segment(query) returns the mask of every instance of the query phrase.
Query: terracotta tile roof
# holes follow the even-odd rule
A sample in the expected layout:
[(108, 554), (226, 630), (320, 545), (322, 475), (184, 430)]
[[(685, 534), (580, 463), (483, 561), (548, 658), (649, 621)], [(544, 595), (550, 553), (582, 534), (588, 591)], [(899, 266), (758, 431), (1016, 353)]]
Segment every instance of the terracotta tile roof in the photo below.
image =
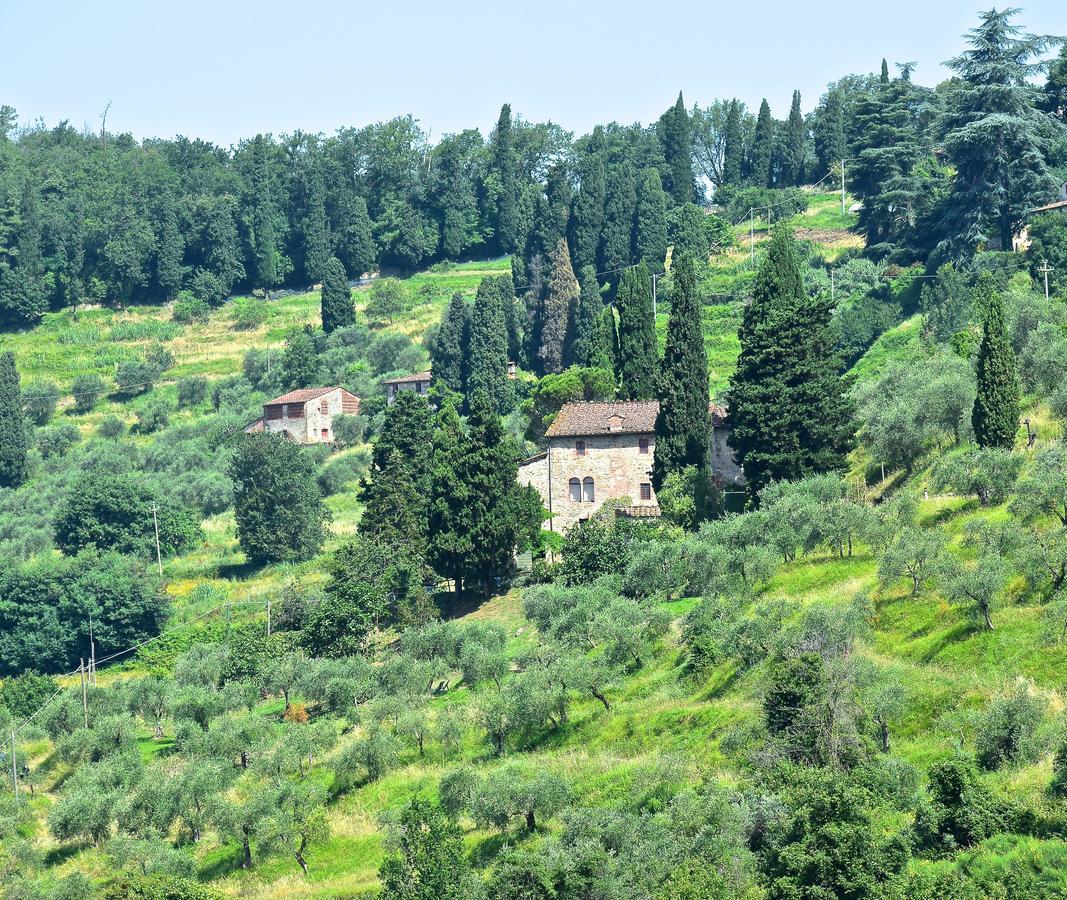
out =
[(1029, 210), (1030, 213), (1037, 213), (1061, 209), (1067, 209), (1067, 199), (1062, 199), (1052, 203)]
[(304, 403), (322, 396), (339, 388), (335, 386), (329, 387), (307, 388), (294, 390), (275, 398), (265, 402), (263, 406), (269, 406), (288, 403)]
[(588, 436), (615, 433), (653, 433), (659, 406), (658, 401), (605, 402), (587, 401), (565, 404), (546, 432), (546, 437), (575, 436)]
[(384, 380), (381, 384), (395, 384), (410, 383), (433, 380), (431, 371), (425, 371), (395, 378)]
[(249, 434), (263, 432), (265, 427), (264, 420), (261, 416), (244, 427), (244, 433)]

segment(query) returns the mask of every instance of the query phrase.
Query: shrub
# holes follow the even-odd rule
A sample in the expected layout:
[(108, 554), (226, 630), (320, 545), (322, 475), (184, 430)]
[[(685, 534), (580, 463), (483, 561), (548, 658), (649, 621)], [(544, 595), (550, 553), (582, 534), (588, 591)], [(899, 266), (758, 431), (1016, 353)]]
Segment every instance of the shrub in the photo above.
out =
[(172, 409), (171, 403), (163, 396), (155, 396), (144, 402), (137, 411), (137, 430), (145, 434), (157, 432), (167, 427)]
[(330, 496), (341, 492), (350, 484), (360, 480), (367, 474), (370, 462), (369, 454), (365, 452), (357, 452), (344, 455), (328, 461), (317, 476), (318, 484), (324, 496)]
[(334, 436), (336, 441), (345, 446), (353, 446), (363, 442), (365, 433), (365, 420), (362, 416), (356, 415), (342, 414), (335, 417), (333, 421)]
[(202, 376), (188, 376), (178, 381), (177, 388), (177, 398), (179, 408), (185, 408), (199, 405), (204, 402), (207, 396), (209, 384), (207, 379)]
[(115, 379), (119, 390), (123, 395), (134, 396), (150, 391), (160, 376), (160, 371), (145, 360), (135, 360), (122, 361), (117, 365)]
[(377, 324), (390, 324), (404, 314), (409, 307), (410, 301), (407, 292), (403, 286), (396, 278), (377, 279), (370, 289), (370, 296), (366, 309), (367, 318)]
[(85, 374), (77, 377), (72, 381), (71, 392), (73, 394), (75, 411), (81, 414), (90, 412), (105, 392), (105, 386), (102, 379), (97, 374)]
[(184, 323), (207, 320), (210, 313), (210, 307), (205, 301), (197, 297), (187, 289), (179, 292), (172, 306), (172, 317), (175, 322)]
[(35, 424), (39, 426), (45, 425), (53, 415), (57, 406), (59, 394), (57, 386), (50, 381), (34, 380), (22, 388), (22, 395), (23, 403), (27, 417)]
[(36, 712), (46, 701), (50, 699), (58, 686), (53, 678), (30, 670), (21, 675), (5, 678), (0, 688), (0, 703), (15, 719), (24, 719)]
[(936, 855), (948, 855), (959, 849), (971, 846), (1007, 829), (1009, 817), (1003, 805), (998, 802), (983, 783), (973, 760), (963, 757), (958, 757), (934, 765), (929, 772), (929, 802), (920, 807), (916, 815), (914, 828), (918, 846)]
[(233, 300), (230, 305), (233, 313), (234, 328), (238, 330), (253, 330), (264, 324), (268, 313), (267, 302), (251, 297), (240, 297)]
[(126, 427), (124, 421), (113, 415), (109, 415), (102, 419), (97, 428), (97, 434), (103, 438), (114, 439), (120, 437), (125, 433)]
[(155, 343), (147, 348), (144, 353), (144, 358), (146, 362), (153, 367), (160, 373), (164, 372), (173, 367), (175, 360), (174, 354), (161, 343)]
[(198, 269), (192, 280), (191, 288), (194, 295), (203, 299), (211, 305), (220, 303), (226, 296), (229, 288), (213, 273), (204, 269)]
[(81, 440), (81, 433), (77, 426), (70, 422), (39, 429), (35, 436), (35, 446), (44, 458), (62, 457), (77, 443)]
[(977, 762), (985, 769), (994, 770), (1004, 765), (1027, 761), (1033, 758), (1035, 749), (1035, 737), (1044, 717), (1046, 705), (1042, 699), (1033, 695), (1025, 684), (1021, 684), (1011, 693), (994, 699), (979, 721), (976, 738)]

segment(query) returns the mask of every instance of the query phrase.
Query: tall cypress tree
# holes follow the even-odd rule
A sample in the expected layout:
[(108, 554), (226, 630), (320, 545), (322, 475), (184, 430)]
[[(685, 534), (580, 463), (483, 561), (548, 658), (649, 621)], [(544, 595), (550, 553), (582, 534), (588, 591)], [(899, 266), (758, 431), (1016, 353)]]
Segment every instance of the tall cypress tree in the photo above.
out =
[(337, 328), (353, 325), (355, 321), (355, 310), (347, 275), (341, 262), (335, 257), (331, 256), (326, 263), (322, 282), (321, 301), (321, 317), (323, 330), (327, 335)]
[(321, 166), (316, 162), (311, 162), (307, 175), (305, 207), (301, 228), (304, 257), (304, 274), (310, 282), (320, 282), (324, 276), (326, 262), (329, 257), (330, 238), (326, 209), (326, 192)]
[[(251, 149), (251, 169), (249, 177), (249, 189), (251, 205), (251, 233), (253, 248), (252, 274), (255, 285), (268, 291), (282, 279), (279, 244), (275, 222), (276, 214), (271, 193), (271, 181), (268, 163), (268, 147), (266, 139), (260, 134), (253, 139)], [(325, 208), (323, 204), (322, 214), (325, 218)]]
[(467, 441), (459, 415), (450, 403), (445, 403), (436, 417), (431, 451), (428, 492), (428, 542), (427, 563), (440, 577), (452, 579), (457, 599), (461, 597), (473, 550), (472, 508), (469, 495), (470, 485), (457, 479), (457, 473), (461, 470), (463, 456), (468, 451)]
[(822, 178), (827, 174), (846, 157), (847, 153), (843, 104), (840, 90), (832, 89), (828, 93), (816, 120), (814, 130), (814, 140), (816, 156), (818, 161), (818, 169), (812, 176)]
[(593, 366), (603, 362), (597, 358), (597, 332), (603, 308), (603, 304), (598, 283), (593, 268), (587, 265), (581, 272), (579, 296), (575, 309), (568, 345), (568, 353), (565, 361), (566, 365)]
[(692, 140), (691, 125), (681, 91), (679, 93), (676, 103), (661, 116), (658, 122), (656, 132), (660, 141), (667, 169), (662, 173), (665, 188), (676, 204), (682, 204), (695, 201), (698, 195), (693, 169)]
[(633, 263), (634, 252), (634, 223), (636, 204), (636, 189), (634, 168), (627, 160), (613, 168), (607, 183), (604, 223), (602, 231), (598, 264), (601, 272), (613, 272)]
[(27, 448), (24, 415), (20, 387), (20, 381), (13, 352), (0, 353), (0, 486), (14, 488), (24, 483), (28, 475), (26, 459)]
[(673, 270), (672, 302), (664, 354), (657, 386), (659, 409), (655, 426), (656, 439), (652, 479), (657, 491), (669, 473), (678, 472), (691, 465), (702, 471), (705, 467), (709, 437), (709, 409), (708, 366), (703, 334), (701, 305), (698, 300), (692, 258), (683, 252), (676, 261)]
[(542, 304), (540, 357), (542, 373), (556, 373), (562, 370), (565, 357), (568, 356), (567, 341), (568, 324), (572, 319), (579, 292), (566, 242), (560, 238), (549, 260), (550, 273), (545, 297)]
[(659, 171), (654, 168), (649, 168), (643, 172), (638, 185), (635, 218), (635, 247), (638, 259), (644, 262), (653, 273), (663, 272), (667, 247), (667, 224), (666, 217), (667, 197), (662, 187)]
[(456, 393), (462, 393), (464, 389), (464, 374), (469, 322), (469, 309), (461, 293), (457, 291), (453, 295), (444, 315), (431, 353), (433, 377), (435, 382)]
[(798, 186), (804, 183), (807, 143), (807, 129), (801, 109), (801, 96), (799, 90), (794, 90), (790, 112), (788, 117), (783, 172), (783, 183), (788, 186)]
[(740, 183), (744, 156), (744, 146), (741, 123), (741, 103), (736, 99), (732, 99), (729, 105), (727, 115), (724, 139), (723, 162), (723, 173), (722, 184), (727, 185), (734, 185)]
[(760, 489), (773, 480), (797, 480), (809, 474), (842, 469), (853, 442), (851, 406), (834, 349), (835, 339), (830, 323), (832, 311), (828, 296), (809, 297), (803, 286), (799, 258), (792, 232), (782, 224), (775, 229), (766, 257), (761, 264), (753, 288), (752, 302), (746, 307), (739, 333), (741, 352), (730, 387), (731, 444), (744, 471), (750, 496), (756, 498)]
[(751, 151), (748, 157), (748, 180), (753, 184), (761, 187), (768, 186), (770, 181), (774, 136), (774, 123), (767, 100), (763, 99), (758, 112)]
[(181, 266), (184, 249), (184, 242), (179, 229), (176, 205), (173, 195), (168, 193), (163, 200), (158, 247), (156, 259), (156, 279), (163, 296), (168, 299), (174, 296), (181, 286), (182, 272)]
[(511, 106), (505, 102), (501, 108), (497, 124), (490, 138), (490, 173), (494, 177), (495, 203), (492, 222), (498, 247), (504, 252), (513, 252), (518, 239), (520, 194), (517, 155), (514, 145), (514, 135)]
[(507, 388), (507, 360), (508, 340), (505, 313), (503, 308), (501, 285), (496, 277), (486, 277), (480, 281), (470, 319), (466, 394), (468, 399), (479, 390), (485, 392), (495, 410), (503, 409)]
[(1019, 422), (1019, 390), (1014, 353), (1005, 331), (1001, 297), (993, 288), (992, 276), (986, 271), (974, 289), (973, 308), (984, 310), (983, 333), (976, 364), (977, 393), (972, 412), (972, 426), (979, 446), (1011, 449), (1014, 444)]
[(372, 271), (376, 262), (376, 249), (372, 234), (370, 220), (365, 199), (350, 190), (342, 192), (340, 203), (340, 222), (337, 251), (338, 255), (346, 269), (355, 278), (361, 277), (364, 273)]
[(616, 296), (619, 320), (618, 325), (619, 349), (617, 367), (620, 397), (629, 400), (648, 400), (654, 398), (656, 385), (657, 355), (650, 272), (643, 263), (624, 272)]
[(607, 369), (613, 373), (617, 385), (619, 380), (620, 360), (619, 335), (615, 307), (610, 305), (604, 308), (599, 318), (599, 323), (596, 334), (592, 360), (592, 366)]
[(593, 153), (586, 157), (581, 164), (580, 173), (581, 180), (570, 222), (571, 231), (570, 242), (574, 264), (580, 269), (588, 265), (596, 266), (599, 241), (604, 222), (606, 195), (605, 174), (603, 161), (599, 154)]
[(879, 83), (883, 85), (888, 84), (890, 80), (888, 65), (886, 59), (882, 58), (881, 63)]

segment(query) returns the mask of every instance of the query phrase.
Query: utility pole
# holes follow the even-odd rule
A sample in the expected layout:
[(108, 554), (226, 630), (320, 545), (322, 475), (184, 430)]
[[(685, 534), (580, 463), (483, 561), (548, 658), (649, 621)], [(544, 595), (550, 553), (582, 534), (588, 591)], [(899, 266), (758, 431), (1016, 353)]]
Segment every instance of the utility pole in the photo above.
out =
[(271, 606), (272, 601), (270, 596), (268, 595), (266, 603), (267, 621), (267, 637), (269, 638), (271, 635), (271, 627), (272, 623), (271, 614), (272, 611)]
[(750, 264), (754, 266), (754, 223), (753, 216), (754, 210), (750, 206)]
[(1042, 266), (1036, 270), (1044, 274), (1044, 295), (1047, 302), (1049, 298), (1049, 273), (1056, 270), (1048, 265), (1047, 260), (1043, 260)]
[(95, 643), (93, 629), (92, 615), (91, 612), (89, 618), (90, 654), (89, 677), (90, 684), (95, 686), (96, 682), (95, 647)]
[(831, 299), (833, 305), (835, 301), (835, 274), (833, 269), (830, 270), (831, 290)]
[(841, 204), (841, 212), (843, 216), (846, 214), (845, 176), (845, 161), (843, 158), (840, 163)]
[(85, 670), (85, 662), (83, 657), (80, 661), (79, 672), (81, 676), (81, 683), (83, 710), (83, 715), (85, 728), (88, 728), (88, 713), (87, 696)]
[(17, 805), (19, 798), (19, 793), (16, 758), (16, 732), (12, 729), (11, 734), (12, 782), (14, 797)]
[(157, 553), (157, 564), (158, 574), (162, 577), (162, 569), (158, 522), (158, 508), (156, 502), (153, 500), (152, 509), (156, 549)]

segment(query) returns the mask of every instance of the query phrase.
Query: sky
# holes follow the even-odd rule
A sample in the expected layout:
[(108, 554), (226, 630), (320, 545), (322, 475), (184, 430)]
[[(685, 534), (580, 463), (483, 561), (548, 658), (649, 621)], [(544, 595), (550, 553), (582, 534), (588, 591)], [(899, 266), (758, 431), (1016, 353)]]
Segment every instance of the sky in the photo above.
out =
[[(527, 121), (553, 121), (580, 135), (599, 122), (652, 123), (682, 90), (688, 105), (737, 96), (754, 111), (765, 96), (777, 118), (786, 117), (793, 89), (800, 89), (805, 112), (813, 108), (828, 82), (844, 74), (877, 71), (883, 56), (891, 62), (917, 61), (916, 81), (933, 85), (948, 75), (941, 63), (964, 49), (963, 33), (977, 23), (978, 4), (956, 0), (896, 0), (892, 3), (812, 2), (803, 5), (770, 0), (757, 4), (677, 0), (673, 4), (542, 0), (536, 3), (478, 2), (344, 2), (340, 0), (183, 0), (179, 3), (135, 0), (0, 0), (0, 102), (16, 107), (23, 127), (41, 119), (49, 127), (66, 118), (75, 128), (99, 129), (101, 112), (110, 101), (107, 130), (140, 138), (184, 135), (228, 146), (257, 133), (330, 132), (412, 113), (433, 138), (473, 126), (488, 134), (504, 101)], [(1062, 0), (1030, 0), (1017, 21), (1033, 32), (1067, 34), (1067, 4)]]

